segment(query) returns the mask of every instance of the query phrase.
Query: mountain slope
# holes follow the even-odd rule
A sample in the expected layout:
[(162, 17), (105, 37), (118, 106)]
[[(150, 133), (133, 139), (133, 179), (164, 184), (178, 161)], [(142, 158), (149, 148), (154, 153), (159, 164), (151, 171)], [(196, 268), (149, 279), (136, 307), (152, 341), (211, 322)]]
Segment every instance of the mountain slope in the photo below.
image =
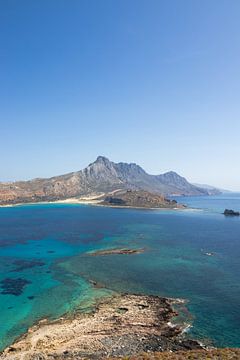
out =
[(28, 181), (24, 181), (9, 183), (0, 183), (0, 204), (8, 204), (26, 202), (49, 201), (83, 196), (93, 194), (107, 193), (116, 190), (123, 189), (142, 190), (165, 195), (208, 195), (208, 190), (200, 188), (188, 183), (186, 179), (173, 172), (169, 172), (161, 175), (149, 175), (139, 166), (135, 164), (121, 163), (115, 163), (100, 155), (95, 161), (82, 170), (75, 172), (63, 175), (45, 179), (38, 178)]
[(182, 193), (184, 195), (200, 195), (205, 194), (207, 190), (189, 183), (185, 178), (177, 174), (176, 172), (172, 171), (168, 172), (158, 176), (159, 181), (163, 184), (164, 184), (168, 187), (170, 194), (176, 190), (176, 194)]

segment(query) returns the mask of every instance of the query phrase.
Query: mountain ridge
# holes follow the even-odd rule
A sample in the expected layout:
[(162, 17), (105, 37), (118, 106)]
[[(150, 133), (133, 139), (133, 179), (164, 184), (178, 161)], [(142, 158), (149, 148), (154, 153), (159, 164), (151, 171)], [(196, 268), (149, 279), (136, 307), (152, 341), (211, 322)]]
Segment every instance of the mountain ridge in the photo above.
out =
[(37, 178), (25, 181), (18, 181), (10, 183), (0, 183), (0, 204), (13, 204), (23, 202), (54, 201), (78, 196), (79, 197), (94, 194), (107, 193), (120, 189), (125, 190), (129, 189), (134, 190), (142, 190), (166, 196), (173, 195), (208, 195), (209, 191), (191, 184), (183, 177), (172, 171), (163, 174), (155, 175), (148, 174), (145, 170), (135, 163), (125, 163), (123, 162), (115, 163), (103, 156), (98, 156), (96, 160), (81, 170), (61, 175), (48, 178)]

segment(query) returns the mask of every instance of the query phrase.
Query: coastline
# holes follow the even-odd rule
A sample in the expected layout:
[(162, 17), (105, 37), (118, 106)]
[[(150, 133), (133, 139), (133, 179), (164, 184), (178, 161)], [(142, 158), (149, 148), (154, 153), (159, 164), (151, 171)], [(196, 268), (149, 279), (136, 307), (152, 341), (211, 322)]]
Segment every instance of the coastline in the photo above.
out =
[(121, 209), (130, 209), (151, 210), (192, 210), (186, 207), (139, 207), (135, 206), (119, 205), (115, 205), (101, 204), (102, 200), (94, 199), (84, 199), (72, 198), (68, 198), (68, 199), (52, 201), (27, 202), (23, 203), (9, 204), (2, 204), (1, 203), (0, 208), (14, 207), (18, 207), (28, 205), (37, 205), (58, 204), (79, 205), (86, 205), (102, 207)]
[(60, 200), (52, 201), (45, 201), (33, 202), (29, 202), (10, 204), (1, 204), (0, 207), (15, 207), (29, 205), (35, 205), (58, 204), (68, 204), (72, 205), (76, 204), (82, 205), (80, 204), (91, 205), (95, 205), (99, 203), (101, 201), (99, 200), (89, 200), (73, 198), (69, 198), (69, 199)]
[[(82, 207), (82, 208), (84, 212), (84, 207)], [(67, 211), (67, 206), (66, 208), (66, 213)], [(44, 212), (44, 208), (42, 208), (43, 210)], [(125, 291), (129, 291), (127, 290), (129, 289), (125, 290)], [(160, 292), (159, 292), (160, 294), (162, 293)], [(86, 210), (87, 212), (87, 207)], [(171, 217), (171, 212), (170, 215)], [(183, 215), (184, 217), (184, 212)], [(160, 213), (159, 215), (161, 215)], [(130, 258), (129, 260), (131, 260)], [(20, 212), (20, 211), (19, 210), (19, 212)], [(101, 214), (101, 211), (100, 212)], [(14, 215), (14, 212), (13, 213)], [(123, 213), (123, 212), (122, 211), (122, 213)], [(173, 294), (174, 296), (174, 293)], [(186, 296), (187, 298), (187, 295)], [(220, 346), (220, 345), (219, 344), (219, 346)]]
[(18, 338), (12, 345), (7, 347), (0, 355), (1, 360), (5, 359), (14, 360), (21, 358), (30, 360), (35, 358), (48, 359), (60, 359), (64, 358), (73, 359), (91, 358), (100, 359), (111, 356), (123, 356), (134, 355), (147, 351), (170, 351), (196, 349), (204, 348), (199, 342), (187, 338), (185, 332), (187, 325), (181, 325), (171, 321), (178, 315), (174, 308), (175, 304), (185, 304), (184, 300), (145, 295), (115, 294), (97, 302), (94, 310), (90, 314), (76, 312), (72, 314), (67, 313), (57, 320), (50, 321), (45, 318), (29, 329), (26, 333)]

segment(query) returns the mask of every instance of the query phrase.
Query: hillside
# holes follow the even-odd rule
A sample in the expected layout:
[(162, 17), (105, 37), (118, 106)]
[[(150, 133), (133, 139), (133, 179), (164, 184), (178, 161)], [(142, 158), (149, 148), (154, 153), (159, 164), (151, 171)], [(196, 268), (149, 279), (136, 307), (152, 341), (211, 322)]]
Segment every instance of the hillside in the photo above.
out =
[(89, 195), (107, 194), (107, 193), (115, 190), (124, 189), (143, 190), (158, 194), (169, 195), (209, 195), (208, 190), (192, 185), (184, 178), (174, 172), (170, 172), (160, 175), (153, 175), (147, 174), (139, 165), (132, 163), (114, 163), (104, 157), (100, 156), (95, 161), (82, 170), (46, 179), (39, 178), (27, 181), (23, 181), (8, 183), (0, 183), (0, 204), (10, 204), (30, 202), (49, 201), (58, 200)]

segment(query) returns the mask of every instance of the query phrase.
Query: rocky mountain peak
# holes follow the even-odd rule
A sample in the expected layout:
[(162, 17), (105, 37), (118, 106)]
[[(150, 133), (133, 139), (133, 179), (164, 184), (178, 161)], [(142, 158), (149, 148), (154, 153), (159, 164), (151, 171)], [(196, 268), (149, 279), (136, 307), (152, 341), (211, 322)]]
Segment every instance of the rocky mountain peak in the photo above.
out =
[(102, 156), (98, 156), (94, 163), (108, 163), (111, 161), (106, 157)]
[(86, 169), (92, 169), (101, 170), (105, 168), (112, 168), (113, 164), (109, 159), (103, 156), (98, 156), (96, 160), (92, 163), (89, 164)]

